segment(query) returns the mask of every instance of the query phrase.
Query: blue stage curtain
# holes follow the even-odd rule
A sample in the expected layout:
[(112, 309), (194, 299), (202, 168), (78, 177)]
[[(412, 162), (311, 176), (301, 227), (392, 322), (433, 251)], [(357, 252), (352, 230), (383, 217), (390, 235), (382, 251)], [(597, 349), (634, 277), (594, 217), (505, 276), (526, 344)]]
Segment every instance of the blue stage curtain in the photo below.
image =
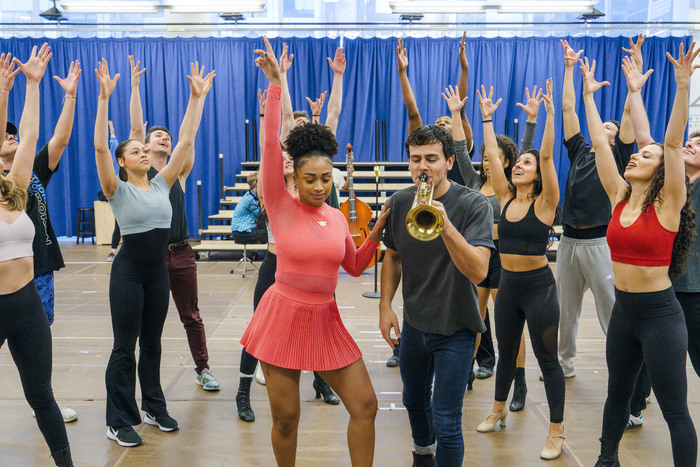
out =
[[(196, 161), (186, 186), (186, 206), (191, 235), (197, 236), (196, 180), (202, 180), (204, 225), (208, 215), (218, 212), (220, 196), (218, 154), (224, 154), (224, 183), (232, 185), (245, 157), (246, 121), (258, 120), (257, 90), (266, 88), (268, 82), (254, 64), (253, 49), (264, 48), (261, 38), (155, 39), (48, 39), (54, 53), (41, 86), (41, 121), (39, 146), (50, 139), (62, 108), (63, 90), (50, 76), (66, 76), (71, 60), (80, 60), (83, 72), (79, 86), (73, 135), (56, 174), (47, 190), (52, 221), (58, 235), (75, 235), (77, 208), (91, 206), (99, 188), (94, 159), (93, 131), (99, 87), (93, 71), (99, 59), (107, 58), (111, 71), (122, 75), (110, 102), (110, 116), (120, 142), (129, 135), (129, 65), (127, 56), (132, 54), (148, 69), (140, 86), (145, 118), (149, 125), (168, 126), (176, 143), (189, 92), (186, 76), (190, 72), (189, 63), (194, 60), (218, 73), (205, 109), (196, 144)], [(562, 144), (561, 103), (563, 60), (559, 38), (543, 38), (469, 38), (466, 45), (470, 68), (467, 114), (473, 126), (475, 145), (482, 142), (481, 118), (476, 93), (477, 85), (494, 86), (494, 98), (504, 98), (495, 116), (496, 131), (503, 134), (506, 118), (510, 121), (509, 133), (513, 136), (513, 118), (520, 121), (518, 138), (522, 136), (526, 116), (514, 103), (524, 101), (524, 87), (543, 86), (546, 78), (554, 77), (555, 106), (557, 113), (555, 159), (562, 188), (569, 168)], [(342, 160), (346, 143), (353, 144), (357, 162), (375, 160), (375, 119), (386, 120), (388, 161), (406, 161), (403, 144), (407, 135), (407, 117), (401, 95), (395, 55), (396, 39), (372, 39), (344, 40), (347, 67), (344, 77), (344, 102), (337, 133), (340, 153), (336, 160)], [(459, 76), (458, 39), (407, 38), (405, 42), (409, 60), (408, 72), (424, 125), (449, 112), (440, 93), (448, 83), (456, 86)], [(285, 38), (295, 58), (289, 77), (294, 109), (309, 109), (305, 97), (314, 98), (327, 89), (330, 93), (333, 75), (325, 57), (333, 57), (340, 39)], [(677, 55), (679, 43), (690, 44), (690, 37), (651, 38), (644, 45), (645, 68), (656, 70), (643, 91), (653, 136), (662, 140), (675, 92), (673, 69), (664, 54)], [(626, 37), (568, 37), (573, 49), (585, 49), (585, 55), (598, 61), (596, 78), (613, 83), (597, 93), (597, 104), (603, 119), (620, 119), (627, 91), (621, 64), (623, 54), (620, 47), (630, 45)], [(44, 40), (28, 38), (0, 39), (0, 49), (26, 61), (33, 45), (40, 45)], [(20, 74), (10, 97), (8, 119), (18, 124), (23, 105), (25, 81)], [(574, 77), (581, 128), (587, 137), (585, 114), (580, 94), (582, 73), (577, 68)], [(535, 147), (539, 146), (546, 111), (541, 107)], [(271, 40), (278, 55), (281, 51), (283, 38)], [(250, 126), (250, 158), (255, 140)], [(325, 122), (327, 104), (320, 119)]]

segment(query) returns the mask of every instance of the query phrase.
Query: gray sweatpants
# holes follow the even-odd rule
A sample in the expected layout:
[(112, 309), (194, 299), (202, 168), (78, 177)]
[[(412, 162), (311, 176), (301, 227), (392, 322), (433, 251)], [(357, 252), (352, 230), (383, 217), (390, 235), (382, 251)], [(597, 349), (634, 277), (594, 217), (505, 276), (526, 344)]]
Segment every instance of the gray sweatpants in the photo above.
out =
[(593, 239), (574, 239), (562, 235), (558, 249), (556, 265), (556, 278), (560, 309), (559, 342), (559, 359), (567, 362), (576, 356), (576, 341), (579, 319), (581, 314), (583, 295), (589, 289), (593, 292), (598, 318), (603, 332), (607, 334), (607, 330), (615, 300), (614, 291), (614, 279), (610, 251), (605, 237)]

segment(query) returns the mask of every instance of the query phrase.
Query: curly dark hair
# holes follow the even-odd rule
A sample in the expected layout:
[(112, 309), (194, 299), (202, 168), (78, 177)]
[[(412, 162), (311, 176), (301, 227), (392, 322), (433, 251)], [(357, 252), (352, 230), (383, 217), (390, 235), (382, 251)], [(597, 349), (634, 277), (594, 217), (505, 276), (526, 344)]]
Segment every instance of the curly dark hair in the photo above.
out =
[[(515, 164), (517, 158), (518, 150), (517, 146), (514, 141), (507, 136), (503, 135), (496, 135), (497, 144), (504, 156), (504, 170), (507, 180), (511, 180), (512, 169)], [(480, 171), (480, 175), (482, 182), (486, 181), (487, 177), (484, 171), (482, 163)], [(485, 146), (483, 143), (480, 149), (480, 154), (482, 158), (482, 162), (485, 153)], [(505, 164), (506, 160), (508, 162), (507, 167)]]
[(327, 157), (331, 162), (338, 151), (338, 146), (335, 137), (332, 132), (327, 126), (314, 123), (309, 123), (304, 125), (298, 126), (291, 130), (285, 141), (284, 146), (287, 152), (293, 160), (295, 169), (302, 165), (308, 158), (321, 156), (322, 157)]
[[(691, 198), (692, 190), (687, 176), (685, 177), (686, 191), (686, 201), (681, 211), (679, 228), (673, 244), (671, 263), (669, 267), (669, 276), (672, 281), (683, 274), (688, 259), (689, 259), (692, 245), (695, 243), (697, 235), (696, 230), (696, 213), (693, 208)], [(655, 171), (652, 177), (652, 182), (645, 192), (645, 198), (641, 208), (642, 214), (645, 217), (649, 215), (647, 209), (651, 206), (652, 210), (654, 201), (658, 199), (661, 204), (664, 200), (658, 197), (664, 185), (665, 175), (665, 169), (663, 145), (656, 143), (651, 143), (661, 148), (661, 153), (660, 162)], [(628, 200), (631, 194), (631, 188), (628, 188), (624, 199)]]
[(446, 159), (447, 159), (455, 154), (453, 137), (447, 130), (440, 126), (432, 124), (424, 126), (414, 129), (408, 137), (405, 143), (405, 149), (408, 157), (410, 158), (409, 146), (422, 146), (440, 142), (442, 146), (443, 152)]

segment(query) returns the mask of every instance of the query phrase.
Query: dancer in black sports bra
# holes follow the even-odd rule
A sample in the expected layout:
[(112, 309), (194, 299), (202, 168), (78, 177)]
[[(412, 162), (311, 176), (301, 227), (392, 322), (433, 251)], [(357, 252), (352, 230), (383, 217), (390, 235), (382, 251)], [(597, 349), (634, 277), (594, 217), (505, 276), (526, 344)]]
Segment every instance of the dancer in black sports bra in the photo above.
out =
[(483, 119), (485, 148), (491, 167), (492, 184), (500, 204), (503, 208), (498, 226), (499, 244), (502, 268), (499, 289), (495, 304), (495, 317), (499, 356), (496, 373), (495, 401), (491, 415), (476, 429), (480, 432), (491, 432), (499, 422), (504, 427), (507, 413), (506, 402), (515, 373), (516, 359), (524, 324), (527, 320), (533, 350), (543, 373), (550, 414), (550, 429), (546, 444), (540, 453), (542, 459), (553, 459), (559, 457), (564, 439), (563, 418), (565, 388), (563, 371), (558, 363), (557, 350), (559, 311), (555, 281), (546, 256), (547, 241), (559, 199), (559, 191), (556, 171), (552, 158), (554, 138), (554, 111), (552, 95), (552, 79), (547, 81), (547, 93), (544, 97), (547, 116), (540, 154), (534, 149), (520, 155), (512, 171), (511, 184), (507, 180), (498, 155), (498, 148), (491, 118), (502, 99), (492, 103), (493, 87), (488, 96), (483, 85), (479, 94)]

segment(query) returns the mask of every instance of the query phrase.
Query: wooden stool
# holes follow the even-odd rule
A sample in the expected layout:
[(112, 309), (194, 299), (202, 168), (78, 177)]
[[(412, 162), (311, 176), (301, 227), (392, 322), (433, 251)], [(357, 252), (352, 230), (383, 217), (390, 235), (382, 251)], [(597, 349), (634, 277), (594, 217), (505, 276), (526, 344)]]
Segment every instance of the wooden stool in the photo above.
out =
[(92, 244), (95, 245), (95, 233), (94, 212), (94, 208), (78, 208), (78, 226), (76, 244), (78, 244), (82, 238), (83, 244), (85, 236), (90, 236), (92, 240)]

